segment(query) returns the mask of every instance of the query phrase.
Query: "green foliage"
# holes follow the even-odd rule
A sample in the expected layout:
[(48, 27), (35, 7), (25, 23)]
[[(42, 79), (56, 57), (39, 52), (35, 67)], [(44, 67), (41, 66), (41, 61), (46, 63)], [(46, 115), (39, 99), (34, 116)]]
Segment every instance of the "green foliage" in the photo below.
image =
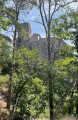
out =
[(0, 41), (0, 66), (2, 66), (2, 74), (9, 74), (10, 69), (11, 65), (10, 67), (11, 62), (11, 58), (12, 58), (11, 54), (12, 50), (11, 52), (11, 46), (8, 44), (11, 44), (7, 41), (6, 40), (6, 39), (1, 38)]
[(15, 9), (14, 11), (13, 7), (5, 7), (4, 11), (3, 9), (2, 12), (4, 14), (6, 14), (6, 19), (7, 17), (10, 21), (11, 19), (11, 23), (9, 23), (9, 25), (14, 24), (15, 24), (16, 20), (15, 19), (16, 15), (15, 17)]
[[(49, 118), (49, 109), (48, 105), (49, 97), (49, 84), (48, 73), (52, 74), (51, 75), (52, 83), (52, 87), (51, 89), (53, 93), (54, 114), (58, 113), (57, 112), (58, 107), (62, 102), (62, 101), (70, 87), (71, 82), (74, 78), (76, 74), (76, 71), (78, 67), (78, 63), (76, 59), (78, 56), (73, 55), (73, 48), (67, 45), (66, 44), (63, 48), (58, 50), (60, 56), (62, 56), (62, 58), (58, 60), (53, 63), (43, 59), (39, 57), (39, 52), (37, 49), (29, 50), (28, 48), (24, 48), (23, 46), (15, 51), (15, 55), (13, 61), (12, 60), (12, 50), (11, 45), (10, 47), (12, 41), (7, 36), (0, 34), (0, 58), (1, 74), (6, 75), (4, 74), (9, 74), (12, 67), (13, 76), (12, 74), (12, 78), (13, 80), (12, 83), (12, 99), (11, 104), (15, 113), (15, 115), (19, 118), (26, 119), (30, 119), (30, 117), (35, 118), (39, 117), (44, 118), (48, 120)], [(69, 29), (73, 28), (77, 29), (78, 19), (77, 14), (78, 16), (78, 12), (73, 14), (69, 14), (69, 16), (65, 15), (63, 15), (58, 19), (54, 19), (52, 23), (52, 27), (51, 32), (52, 30), (52, 35), (56, 37), (59, 40), (63, 39), (65, 40), (72, 39), (76, 45), (77, 48), (78, 37), (77, 32), (78, 31), (72, 31)], [(27, 35), (27, 32), (22, 28), (20, 23), (16, 22), (15, 15), (15, 5), (14, 8), (7, 8), (3, 9), (3, 0), (0, 0), (1, 4), (0, 3), (1, 7), (0, 12), (2, 16), (0, 16), (0, 29), (2, 29), (7, 30), (7, 26), (11, 25), (11, 24), (15, 26), (16, 25), (17, 30), (20, 31), (19, 33), (22, 39)], [(69, 94), (63, 107), (60, 114), (66, 114), (69, 109), (70, 104), (72, 108), (72, 113), (74, 113), (74, 106), (78, 104), (76, 100), (78, 97), (76, 93), (77, 93), (75, 86), (73, 88), (74, 94), (71, 100), (71, 91), (72, 93), (71, 89)], [(8, 84), (8, 75), (6, 76), (0, 76), (0, 84), (1, 86), (5, 83), (7, 82), (7, 86)], [(27, 3), (24, 1), (21, 5), (20, 11), (21, 10), (23, 10)], [(18, 1), (14, 0), (14, 4), (19, 6), (19, 5)], [(32, 8), (31, 5), (28, 10)], [(74, 41), (75, 37), (77, 39)], [(33, 4), (36, 5), (36, 2)], [(33, 1), (30, 2), (33, 3)]]
[(7, 0), (0, 0), (0, 7), (3, 7), (6, 1)]
[(6, 87), (7, 88), (8, 83), (8, 79), (9, 79), (8, 75), (3, 75), (5, 76), (1, 75), (0, 76), (0, 87)]
[[(43, 60), (45, 59), (38, 58), (38, 52), (36, 50), (32, 50), (32, 51), (27, 49), (23, 47), (16, 52), (16, 56), (17, 56), (15, 61), (13, 62), (16, 63), (14, 68), (13, 83), (13, 94), (12, 103), (15, 109), (16, 108), (17, 108), (17, 112), (20, 117), (22, 116), (22, 118), (31, 116), (35, 118), (41, 114), (43, 111), (45, 115), (45, 111), (46, 113), (45, 109), (47, 106), (49, 98), (48, 87), (48, 72), (50, 72), (52, 76), (53, 82), (53, 88), (52, 88), (54, 95), (54, 110), (55, 112), (58, 107), (58, 106), (61, 102), (61, 96), (62, 98), (68, 89), (70, 84), (70, 81), (68, 81), (69, 78), (64, 75), (67, 75), (62, 72), (62, 74), (58, 69), (55, 64), (55, 66), (47, 61)], [(48, 117), (48, 115), (45, 116)]]
[[(11, 38), (7, 36), (3, 35), (5, 34), (0, 34), (0, 39), (4, 39), (5, 43), (10, 42), (9, 43), (10, 45), (12, 42)], [(8, 46), (10, 46), (9, 44)], [(7, 42), (6, 42), (6, 41), (7, 41)]]
[(77, 66), (76, 66), (71, 62), (73, 62), (77, 61), (73, 58), (68, 57), (64, 60), (65, 59), (61, 59), (55, 62), (55, 63), (58, 67), (60, 71), (64, 74), (65, 74), (65, 76), (70, 78), (71, 76), (71, 78), (75, 76), (76, 72)]
[(8, 26), (11, 22), (11, 20), (7, 19), (5, 14), (6, 14), (5, 4), (6, 0), (0, 0), (0, 33), (2, 28), (3, 30), (7, 31), (8, 29), (7, 30)]
[(0, 76), (0, 87), (2, 87), (4, 83), (4, 77), (2, 76)]
[(75, 42), (76, 35), (77, 33), (76, 34), (78, 27), (78, 11), (70, 11), (72, 12), (65, 13), (65, 14), (60, 16), (58, 19), (54, 19), (52, 23), (52, 28), (51, 29), (52, 35), (56, 37), (61, 40), (61, 39), (66, 40), (72, 40), (74, 44)]
[[(31, 114), (32, 116), (33, 117), (38, 116), (44, 109), (46, 105), (45, 98), (45, 86), (43, 86), (43, 80), (40, 79), (36, 77), (34, 71), (33, 72), (33, 67), (38, 58), (38, 51), (34, 49), (32, 50), (30, 50), (26, 48), (23, 47), (19, 49), (16, 53), (16, 58), (14, 62), (15, 63), (16, 63), (14, 68), (13, 81), (13, 96), (12, 103), (15, 109), (17, 106), (18, 110), (17, 111), (19, 115), (23, 117), (24, 119), (24, 117), (28, 117), (28, 119)], [(33, 110), (33, 115), (32, 113)]]
[(9, 23), (12, 22), (10, 20), (6, 20), (4, 17), (0, 17), (0, 32), (2, 28), (3, 30), (7, 31), (8, 29), (7, 28)]
[(11, 50), (11, 49), (10, 45), (8, 43), (5, 39), (0, 39), (0, 63), (4, 61), (6, 61), (7, 58), (7, 62), (10, 56)]
[(74, 48), (66, 44), (65, 45), (64, 44), (62, 48), (59, 48), (58, 52), (61, 57), (65, 59), (67, 57), (71, 57), (69, 58), (75, 57), (73, 53), (75, 51), (73, 50)]
[[(77, 62), (78, 57), (77, 53), (78, 47), (77, 42), (78, 44), (78, 38), (77, 40), (78, 36), (77, 34), (78, 32), (78, 11), (71, 11), (70, 13), (66, 13), (66, 14), (59, 17), (59, 19), (57, 19), (53, 20), (52, 26), (52, 30), (51, 31), (53, 36), (57, 37), (60, 41), (61, 39), (64, 40), (71, 40), (74, 45), (76, 46), (72, 47), (71, 47), (67, 45), (66, 45), (61, 49), (59, 49), (59, 55), (61, 55), (63, 59), (58, 59), (60, 60), (55, 61), (55, 64), (58, 68), (61, 73), (62, 74), (60, 78), (61, 78), (63, 74), (64, 76), (64, 77), (62, 81), (62, 82), (66, 82), (64, 81), (66, 78), (67, 84), (66, 83), (60, 84), (60, 82), (58, 82), (58, 85), (60, 88), (59, 90), (57, 89), (60, 93), (60, 95), (62, 91), (62, 94), (65, 93), (66, 88), (67, 89), (69, 89), (70, 84), (72, 80), (74, 80), (75, 77), (77, 77), (77, 72), (76, 74), (78, 67), (78, 60)], [(75, 109), (77, 105), (77, 93), (76, 89), (77, 89), (76, 87), (78, 86), (74, 85), (73, 84), (73, 88), (72, 92), (70, 89), (70, 93), (67, 98), (62, 109), (62, 114), (66, 114), (67, 113), (71, 114), (75, 114)], [(59, 102), (59, 99), (57, 95), (58, 94), (55, 94), (58, 100)], [(60, 85), (64, 86), (65, 85), (64, 89), (61, 87), (60, 86)], [(71, 95), (72, 93), (73, 91), (73, 95)], [(73, 52), (75, 51), (76, 53)]]
[(18, 31), (20, 38), (25, 40), (27, 35), (27, 31), (22, 27), (22, 24), (19, 24), (17, 25)]
[[(71, 59), (67, 57), (66, 59), (60, 59), (56, 61), (55, 62), (54, 64), (50, 63), (49, 63), (46, 61), (38, 59), (38, 61), (39, 62), (35, 63), (34, 69), (35, 75), (44, 81), (44, 85), (47, 86), (46, 89), (47, 93), (46, 91), (45, 97), (46, 95), (45, 99), (48, 103), (49, 98), (48, 100), (49, 97), (47, 96), (49, 95), (48, 90), (48, 72), (50, 72), (52, 76), (53, 85), (51, 86), (53, 86), (52, 89), (54, 96), (53, 94), (54, 104), (54, 115), (56, 112), (58, 107), (62, 102), (63, 97), (64, 97), (68, 90), (70, 86), (71, 81), (74, 77), (76, 74), (76, 68), (73, 63), (72, 65), (71, 62), (71, 61), (75, 61), (74, 57), (73, 59), (72, 57)], [(47, 114), (46, 118), (48, 116)], [(67, 107), (66, 109), (68, 109)]]

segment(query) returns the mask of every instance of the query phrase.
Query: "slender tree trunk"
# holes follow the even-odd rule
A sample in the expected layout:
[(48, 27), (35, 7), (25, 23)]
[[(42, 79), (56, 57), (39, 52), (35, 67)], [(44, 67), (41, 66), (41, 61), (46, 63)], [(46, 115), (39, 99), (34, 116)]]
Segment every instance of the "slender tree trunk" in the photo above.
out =
[[(76, 116), (77, 120), (78, 120), (78, 78), (76, 82), (77, 93), (76, 106)], [(78, 75), (78, 68), (77, 70), (77, 77)]]
[(12, 88), (12, 80), (13, 68), (13, 62), (15, 54), (15, 50), (16, 40), (16, 29), (15, 27), (14, 38), (13, 48), (12, 59), (12, 66), (10, 72), (10, 73), (9, 77), (10, 75), (9, 80), (9, 85), (8, 94), (7, 103), (7, 107), (10, 111), (10, 104), (11, 100)]
[(19, 14), (17, 11), (17, 7), (16, 9), (16, 20), (15, 27), (14, 36), (13, 43), (13, 47), (12, 60), (12, 66), (10, 72), (9, 85), (8, 93), (7, 104), (7, 109), (11, 110), (10, 109), (10, 105), (12, 92), (12, 82), (13, 68), (13, 63), (15, 55), (15, 53), (16, 41), (17, 27), (18, 18)]
[(50, 72), (49, 74), (49, 102), (50, 114), (50, 120), (54, 119), (53, 118), (53, 97), (52, 84), (52, 78)]
[(68, 114), (71, 115), (71, 114), (73, 110), (73, 109), (71, 101), (73, 97), (73, 90), (71, 93), (70, 104), (68, 110)]
[(10, 71), (9, 80), (9, 85), (8, 94), (7, 103), (7, 107), (10, 111), (10, 105), (11, 99), (12, 87), (12, 70)]
[[(48, 76), (49, 82), (49, 101), (50, 115), (50, 120), (53, 120), (53, 96), (52, 85), (53, 87), (52, 79), (53, 79), (51, 74), (49, 70)], [(47, 37), (48, 45), (48, 58), (49, 62), (51, 62), (51, 47), (50, 34), (50, 27), (51, 23), (50, 18), (51, 14), (50, 16), (50, 8), (51, 10), (50, 6), (51, 7), (50, 3), (51, 5), (51, 0), (49, 0), (49, 15), (48, 28), (48, 39)], [(50, 64), (51, 64), (52, 63), (50, 63)]]
[[(46, 35), (48, 46), (47, 45), (48, 49), (48, 60), (51, 65), (51, 49), (50, 45), (51, 47), (50, 40), (50, 27), (52, 18), (51, 11), (51, 0), (47, 1), (49, 2), (49, 7), (48, 5), (49, 9), (48, 14), (48, 19), (44, 8), (44, 1), (43, 0), (39, 0), (39, 5), (40, 13), (42, 20), (43, 25), (46, 33)], [(48, 73), (48, 77), (49, 85), (48, 83), (49, 93), (49, 101), (50, 115), (50, 120), (53, 120), (53, 96), (52, 85), (53, 87), (52, 83), (52, 79), (53, 79), (51, 74), (49, 70)], [(44, 11), (44, 15), (43, 17), (43, 12), (41, 11)], [(45, 19), (44, 21), (44, 17), (45, 15)], [(45, 25), (45, 21), (46, 19), (46, 23)], [(43, 10), (42, 8), (43, 5)]]
[[(52, 88), (53, 90), (52, 85), (53, 87), (52, 79), (53, 79), (50, 72), (49, 73), (48, 75), (49, 79), (49, 100), (50, 114), (50, 120), (53, 120), (53, 93)], [(50, 15), (51, 17), (50, 13), (51, 7), (50, 9), (51, 5), (51, 0), (49, 0), (49, 15), (48, 28), (48, 59), (50, 63), (51, 59), (51, 47), (50, 34), (50, 24), (51, 26)]]
[[(50, 45), (51, 47), (50, 40), (50, 25), (53, 19), (53, 15), (58, 11), (61, 9), (59, 8), (62, 8), (76, 1), (70, 1), (64, 4), (61, 4), (63, 3), (58, 0), (53, 0), (55, 1), (49, 0), (45, 1), (47, 0), (39, 0), (39, 8), (42, 21), (42, 23), (44, 27), (46, 34), (46, 36), (48, 44), (48, 61), (51, 61), (51, 49)], [(49, 100), (50, 114), (50, 120), (54, 120), (53, 109), (53, 90), (52, 92), (53, 80), (52, 82), (53, 79), (49, 70), (48, 74), (49, 84), (48, 88), (49, 86)], [(45, 8), (46, 1), (48, 4), (47, 3), (49, 10), (48, 11), (48, 15)], [(64, 105), (64, 103), (66, 99), (67, 94), (64, 98), (63, 103)], [(60, 109), (62, 105), (57, 109), (61, 111)], [(60, 3), (60, 4), (57, 3), (61, 2)], [(69, 91), (68, 92), (69, 94)]]
[[(52, 84), (52, 76), (50, 72), (50, 70), (48, 74), (49, 84), (49, 101), (50, 115), (50, 120), (54, 119), (53, 118), (53, 93), (52, 88), (53, 84), (52, 86), (53, 82)], [(50, 63), (51, 60), (51, 49), (50, 44), (51, 46), (50, 41), (50, 22), (49, 20), (48, 27), (48, 39), (47, 37), (48, 45), (48, 59)]]

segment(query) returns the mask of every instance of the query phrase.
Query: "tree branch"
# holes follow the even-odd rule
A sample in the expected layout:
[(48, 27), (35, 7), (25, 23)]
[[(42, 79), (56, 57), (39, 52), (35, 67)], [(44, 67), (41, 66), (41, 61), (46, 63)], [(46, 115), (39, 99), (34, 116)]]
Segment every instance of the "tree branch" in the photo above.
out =
[(55, 1), (55, 5), (53, 13), (52, 11), (51, 19), (52, 21), (52, 18), (56, 10), (57, 2), (56, 0)]
[[(43, 9), (45, 17), (46, 23), (49, 23), (48, 22), (46, 12), (44, 6), (44, 1), (42, 0), (43, 4)], [(49, 24), (47, 24), (47, 25), (48, 25)]]
[(72, 1), (62, 5), (59, 4), (59, 6), (55, 11), (55, 12), (59, 10), (59, 9), (68, 5), (74, 2), (77, 2), (77, 0), (74, 0)]
[(38, 23), (42, 25), (44, 24), (40, 22), (35, 20), (28, 20), (30, 21)]
[(44, 28), (45, 28), (45, 32), (47, 33), (47, 30), (44, 20), (41, 8), (41, 4), (42, 4), (40, 0), (39, 1), (39, 7), (40, 13), (42, 20)]

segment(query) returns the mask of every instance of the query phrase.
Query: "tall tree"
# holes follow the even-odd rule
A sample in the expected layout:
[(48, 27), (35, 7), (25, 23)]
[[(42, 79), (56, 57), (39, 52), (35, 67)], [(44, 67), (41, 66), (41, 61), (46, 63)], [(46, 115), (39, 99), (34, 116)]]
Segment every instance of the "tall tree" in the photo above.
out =
[[(26, 11), (30, 10), (32, 8), (30, 2), (27, 0), (13, 0), (9, 2), (13, 2), (13, 4), (14, 8), (13, 8), (15, 11), (15, 20), (12, 21), (14, 26), (14, 29), (13, 34), (14, 32), (13, 39), (13, 46), (12, 59), (12, 64), (10, 72), (10, 76), (9, 85), (8, 95), (7, 104), (7, 108), (10, 109), (11, 96), (12, 90), (12, 81), (13, 67), (13, 63), (15, 55), (16, 39), (17, 37), (18, 28), (19, 18), (21, 11), (25, 10), (26, 8)], [(10, 0), (8, 0), (8, 1), (9, 1)]]
[[(44, 27), (45, 31), (48, 44), (47, 48), (48, 46), (48, 60), (51, 61), (51, 56), (52, 58), (51, 53), (51, 43), (50, 36), (51, 36), (50, 32), (51, 28), (51, 24), (53, 20), (53, 18), (56, 12), (58, 13), (58, 12), (61, 8), (65, 8), (66, 6), (71, 4), (72, 3), (76, 2), (76, 0), (70, 0), (68, 1), (64, 0), (65, 1), (60, 0), (34, 0), (37, 2), (35, 2), (39, 10), (42, 21), (42, 23), (41, 23)], [(50, 120), (53, 120), (54, 115), (53, 108), (53, 93), (52, 89), (53, 83), (53, 76), (52, 78), (50, 71), (48, 74), (49, 86), (48, 84), (49, 88), (49, 101), (50, 115)]]
[[(78, 48), (78, 11), (72, 11), (71, 9), (71, 12), (67, 12), (66, 14), (59, 17), (59, 19), (55, 19), (52, 25), (52, 31), (53, 35), (59, 38), (59, 39), (70, 40), (74, 45), (75, 46), (71, 48), (77, 53), (75, 54), (73, 54), (69, 51), (65, 52), (67, 53), (64, 52), (64, 54), (67, 54), (67, 57), (70, 53), (70, 57), (75, 57), (75, 61), (72, 61), (71, 60), (71, 64), (73, 62), (75, 67), (75, 70), (77, 70), (76, 73), (75, 78), (77, 79), (74, 79), (74, 83), (72, 87), (74, 87), (74, 84), (76, 89), (77, 95), (78, 93), (78, 79), (77, 81), (78, 75), (78, 61), (77, 63), (78, 55), (77, 56)], [(78, 103), (77, 105), (78, 101), (77, 102), (78, 99), (78, 94), (77, 96), (77, 97), (75, 101), (76, 101), (76, 115), (78, 118)], [(70, 104), (70, 108), (71, 110), (71, 106)], [(70, 90), (72, 89), (71, 87)]]
[(8, 66), (7, 62), (9, 62), (11, 57), (10, 55), (11, 53), (11, 43), (12, 43), (11, 39), (7, 36), (3, 34), (2, 33), (1, 31), (4, 30), (4, 31), (8, 31), (8, 28), (11, 23), (11, 21), (8, 17), (7, 19), (6, 16), (8, 11), (5, 5), (5, 4), (7, 0), (0, 0), (0, 62), (0, 66), (2, 66), (2, 72), (4, 68), (4, 66)]

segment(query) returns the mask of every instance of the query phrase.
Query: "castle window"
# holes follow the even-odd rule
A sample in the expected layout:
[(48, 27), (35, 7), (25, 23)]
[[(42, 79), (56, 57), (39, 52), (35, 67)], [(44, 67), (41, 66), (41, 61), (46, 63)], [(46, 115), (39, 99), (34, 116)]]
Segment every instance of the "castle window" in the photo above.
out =
[(38, 35), (38, 41), (40, 37)]

